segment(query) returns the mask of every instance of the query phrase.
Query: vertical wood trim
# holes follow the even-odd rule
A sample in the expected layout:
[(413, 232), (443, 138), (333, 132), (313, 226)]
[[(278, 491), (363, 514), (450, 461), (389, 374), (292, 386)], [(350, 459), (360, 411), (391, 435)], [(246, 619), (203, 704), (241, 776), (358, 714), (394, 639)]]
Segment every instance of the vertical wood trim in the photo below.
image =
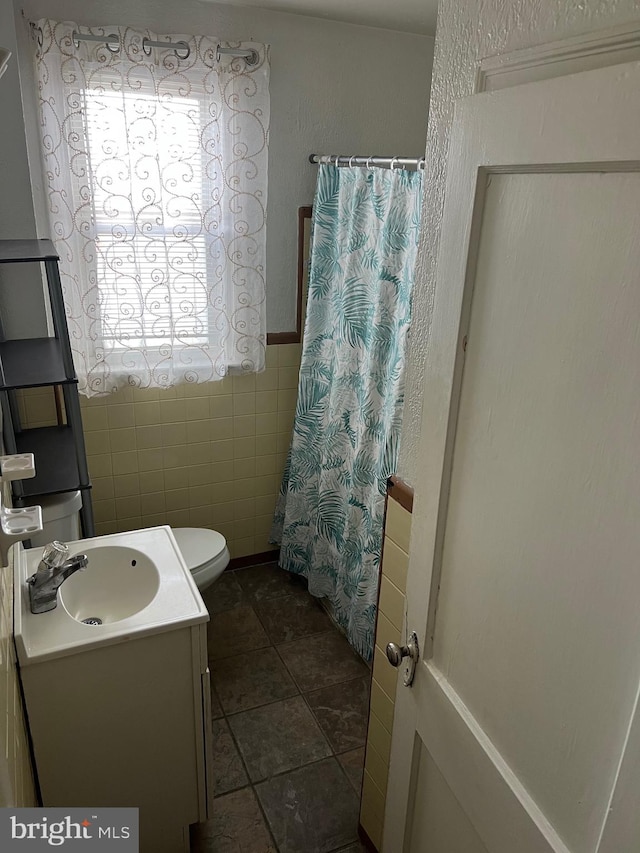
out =
[(305, 220), (311, 220), (313, 210), (312, 206), (303, 206), (298, 209), (298, 258), (297, 281), (297, 324), (298, 340), (302, 341), (302, 331), (303, 299), (305, 274), (306, 273), (304, 256), (305, 252)]
[(312, 218), (312, 206), (302, 206), (298, 208), (297, 241), (297, 279), (296, 302), (296, 327), (294, 331), (284, 332), (267, 333), (267, 345), (276, 345), (296, 343), (300, 343), (302, 339), (302, 325), (305, 267), (305, 221)]

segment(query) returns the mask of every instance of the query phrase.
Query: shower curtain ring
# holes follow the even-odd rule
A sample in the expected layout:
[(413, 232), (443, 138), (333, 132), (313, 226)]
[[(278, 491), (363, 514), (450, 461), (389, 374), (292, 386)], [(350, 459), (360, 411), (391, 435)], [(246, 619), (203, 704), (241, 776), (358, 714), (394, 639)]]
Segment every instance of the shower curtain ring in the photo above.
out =
[(399, 158), (397, 156), (393, 156), (395, 157), (392, 157), (390, 167), (390, 168), (392, 172), (395, 167), (396, 163)]
[(349, 158), (349, 162), (348, 164), (351, 169), (353, 166), (353, 162), (355, 155), (353, 155)]
[(371, 163), (372, 157), (368, 157), (366, 163), (366, 168), (370, 170), (371, 168)]

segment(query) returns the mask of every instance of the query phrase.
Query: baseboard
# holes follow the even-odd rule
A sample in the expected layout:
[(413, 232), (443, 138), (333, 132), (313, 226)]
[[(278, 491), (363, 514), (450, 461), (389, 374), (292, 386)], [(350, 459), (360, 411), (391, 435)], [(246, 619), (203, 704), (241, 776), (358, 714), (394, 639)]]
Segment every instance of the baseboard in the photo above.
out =
[(280, 552), (278, 548), (256, 554), (240, 557), (232, 558), (226, 570), (229, 571), (269, 562), (278, 562)]

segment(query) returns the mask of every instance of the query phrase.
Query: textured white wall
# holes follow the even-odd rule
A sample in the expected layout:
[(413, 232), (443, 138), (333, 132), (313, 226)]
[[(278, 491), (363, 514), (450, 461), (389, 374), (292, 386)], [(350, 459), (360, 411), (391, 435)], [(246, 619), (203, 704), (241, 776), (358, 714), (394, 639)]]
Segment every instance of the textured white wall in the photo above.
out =
[[(267, 325), (270, 332), (291, 330), (295, 326), (296, 244), (297, 208), (312, 202), (317, 169), (307, 162), (310, 152), (419, 155), (424, 151), (433, 47), (433, 38), (250, 8), (202, 3), (195, 0), (131, 0), (26, 0), (22, 5), (27, 19), (46, 17), (92, 25), (116, 23), (150, 27), (160, 32), (201, 32), (229, 40), (249, 39), (271, 44), (271, 120), (267, 254)], [(24, 92), (28, 95), (32, 90), (27, 43), (21, 61)], [(26, 119), (30, 134), (34, 122), (33, 105), (25, 102)]]
[(428, 340), (435, 282), (436, 262), (442, 218), (449, 138), (455, 100), (472, 94), (477, 63), (485, 57), (635, 21), (640, 21), (640, 2), (636, 0), (484, 0), (478, 3), (441, 0), (439, 8), (427, 139), (426, 188), (423, 211), (422, 240), (414, 289), (414, 307), (411, 333), (402, 447), (399, 468), (399, 475), (411, 483), (418, 456), (421, 414), (423, 405), (422, 390), (425, 364), (428, 357)]
[[(0, 45), (12, 52), (8, 67), (0, 83), (0, 115), (2, 119), (2, 132), (0, 140), (0, 239), (33, 238), (36, 232), (26, 149), (25, 131), (22, 116), (13, 5), (3, 1), (0, 5)], [(47, 334), (42, 292), (42, 281), (37, 269), (31, 265), (12, 265), (8, 267), (0, 266), (0, 314), (6, 333), (16, 337)]]

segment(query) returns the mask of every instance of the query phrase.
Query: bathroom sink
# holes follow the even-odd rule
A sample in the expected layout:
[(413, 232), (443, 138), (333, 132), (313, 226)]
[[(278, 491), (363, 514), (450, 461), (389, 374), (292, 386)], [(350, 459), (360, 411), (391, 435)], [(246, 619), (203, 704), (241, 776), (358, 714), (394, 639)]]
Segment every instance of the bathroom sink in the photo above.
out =
[(71, 555), (85, 553), (88, 557), (88, 568), (72, 575), (59, 587), (57, 608), (44, 613), (31, 614), (27, 579), (35, 573), (44, 548), (14, 548), (15, 637), (19, 662), (22, 666), (110, 644), (125, 642), (132, 638), (171, 630), (178, 624), (188, 626), (208, 621), (208, 613), (169, 526), (164, 526), (97, 537), (68, 543)]
[(75, 573), (63, 583), (58, 592), (58, 601), (76, 621), (94, 625), (116, 622), (134, 615), (149, 605), (157, 594), (160, 584), (160, 575), (155, 565), (146, 554), (133, 548), (113, 545), (92, 548), (87, 552), (90, 559), (86, 569)]

